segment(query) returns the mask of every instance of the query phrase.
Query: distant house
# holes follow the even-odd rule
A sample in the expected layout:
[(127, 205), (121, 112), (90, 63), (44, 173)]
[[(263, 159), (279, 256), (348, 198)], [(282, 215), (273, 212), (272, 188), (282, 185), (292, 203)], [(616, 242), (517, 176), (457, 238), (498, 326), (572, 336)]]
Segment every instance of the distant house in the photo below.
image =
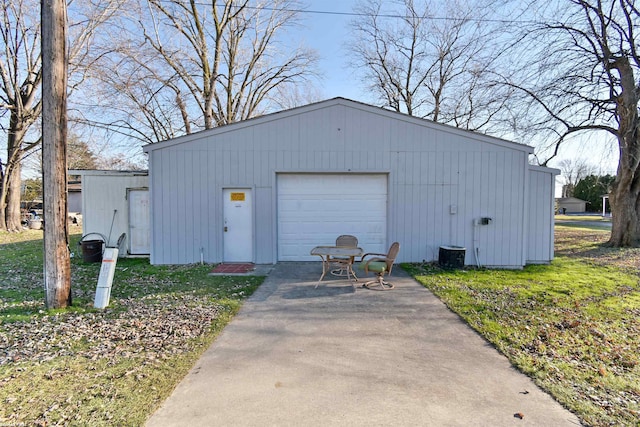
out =
[(151, 223), (150, 256), (152, 264), (181, 264), (199, 262), (251, 262), (269, 264), (281, 261), (315, 261), (309, 252), (315, 245), (332, 245), (339, 234), (354, 234), (365, 252), (385, 253), (393, 241), (401, 242), (398, 262), (420, 262), (438, 259), (439, 246), (462, 246), (466, 248), (465, 264), (518, 268), (526, 264), (549, 262), (553, 257), (553, 182), (559, 170), (529, 165), (532, 147), (476, 133), (341, 98), (336, 98), (144, 146), (148, 155)]
[(556, 198), (558, 213), (579, 213), (586, 212), (586, 205), (587, 201), (573, 197), (569, 197), (565, 198)]

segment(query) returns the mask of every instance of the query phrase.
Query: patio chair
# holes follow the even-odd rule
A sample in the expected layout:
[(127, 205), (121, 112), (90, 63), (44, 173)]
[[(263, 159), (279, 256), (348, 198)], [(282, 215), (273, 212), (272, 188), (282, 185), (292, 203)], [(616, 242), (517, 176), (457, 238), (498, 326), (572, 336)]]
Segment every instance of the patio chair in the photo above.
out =
[[(332, 270), (331, 273), (332, 275), (341, 277), (346, 276), (348, 279), (352, 273), (357, 282), (357, 278), (350, 267), (353, 263), (353, 259), (349, 257), (342, 257), (336, 256), (331, 258), (330, 262), (336, 264), (339, 268)], [(355, 236), (351, 235), (340, 235), (336, 240), (336, 246), (354, 248), (358, 246), (358, 240)]]
[[(371, 272), (375, 273), (377, 279), (363, 283), (363, 287), (376, 290), (386, 290), (393, 289), (394, 285), (384, 280), (385, 273), (387, 276), (391, 275), (392, 268), (400, 248), (400, 244), (398, 242), (394, 242), (390, 247), (387, 254), (369, 253), (364, 254), (359, 265), (362, 270), (367, 274)], [(364, 260), (367, 256), (374, 256), (366, 261)]]

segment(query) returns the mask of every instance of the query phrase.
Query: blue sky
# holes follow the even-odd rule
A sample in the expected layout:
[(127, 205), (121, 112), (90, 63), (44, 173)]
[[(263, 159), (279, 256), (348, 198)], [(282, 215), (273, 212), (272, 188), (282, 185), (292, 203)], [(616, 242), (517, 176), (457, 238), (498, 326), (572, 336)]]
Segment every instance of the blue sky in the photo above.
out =
[[(315, 13), (303, 13), (303, 26), (300, 30), (300, 37), (308, 47), (315, 49), (320, 56), (319, 66), (325, 78), (321, 81), (322, 98), (331, 98), (339, 96), (361, 101), (366, 101), (360, 81), (353, 75), (353, 71), (348, 68), (345, 44), (349, 39), (349, 23), (353, 18), (352, 16), (335, 14)], [(307, 0), (308, 11), (351, 13), (356, 0)]]
[[(353, 70), (348, 67), (348, 55), (345, 45), (350, 39), (350, 23), (355, 17), (350, 15), (357, 0), (306, 0), (307, 12), (301, 14), (301, 25), (297, 31), (290, 32), (292, 39), (316, 50), (319, 55), (319, 68), (324, 77), (318, 84), (321, 99), (333, 98), (338, 96), (376, 105), (376, 101), (369, 96), (366, 89)], [(565, 158), (588, 158), (590, 163), (599, 164), (602, 168), (599, 173), (614, 173), (617, 162), (617, 153), (615, 148), (607, 150), (600, 141), (590, 144), (580, 141), (573, 144), (567, 144), (562, 150), (558, 160)], [(595, 139), (602, 137), (601, 135), (589, 135)]]
[[(339, 15), (352, 13), (357, 0), (306, 0), (308, 13), (302, 14), (303, 26), (296, 36), (308, 46), (316, 50), (320, 56), (319, 66), (324, 77), (320, 84), (322, 99), (331, 98), (339, 96), (363, 102), (376, 103), (367, 94), (366, 89), (360, 80), (348, 66), (348, 55), (344, 45), (350, 40), (349, 24), (355, 17), (347, 15)], [(590, 144), (588, 140), (593, 138), (598, 139), (605, 136), (600, 134), (586, 136), (573, 143), (566, 144), (561, 151), (558, 161), (564, 158), (587, 158), (591, 164), (599, 165), (602, 169), (599, 173), (614, 173), (617, 162), (617, 154), (611, 146), (604, 147), (601, 141)], [(311, 11), (330, 12), (336, 12), (339, 14), (321, 13), (311, 13)]]

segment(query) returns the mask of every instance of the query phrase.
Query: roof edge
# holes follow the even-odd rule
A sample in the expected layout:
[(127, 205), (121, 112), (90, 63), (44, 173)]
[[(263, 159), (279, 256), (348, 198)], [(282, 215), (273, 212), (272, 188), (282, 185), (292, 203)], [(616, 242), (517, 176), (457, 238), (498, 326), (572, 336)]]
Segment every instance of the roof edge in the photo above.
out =
[(561, 175), (561, 170), (544, 166), (534, 165), (530, 164), (529, 166), (529, 170), (535, 170), (537, 171), (550, 173), (554, 175), (554, 176), (559, 175)]
[(165, 141), (144, 145), (142, 148), (145, 153), (185, 143), (203, 136), (214, 135), (227, 132), (257, 123), (279, 119), (302, 113), (306, 110), (311, 111), (333, 105), (343, 105), (368, 111), (374, 114), (380, 114), (423, 126), (434, 126), (446, 132), (470, 136), (491, 144), (518, 149), (529, 154), (534, 154), (534, 148), (528, 145), (477, 132), (464, 129), (395, 111), (342, 97), (336, 97), (324, 100), (251, 118), (241, 121), (199, 131), (191, 134), (179, 136)]
[(103, 170), (81, 169), (68, 169), (68, 175), (93, 176), (106, 176), (110, 175), (115, 176), (148, 176), (148, 170)]

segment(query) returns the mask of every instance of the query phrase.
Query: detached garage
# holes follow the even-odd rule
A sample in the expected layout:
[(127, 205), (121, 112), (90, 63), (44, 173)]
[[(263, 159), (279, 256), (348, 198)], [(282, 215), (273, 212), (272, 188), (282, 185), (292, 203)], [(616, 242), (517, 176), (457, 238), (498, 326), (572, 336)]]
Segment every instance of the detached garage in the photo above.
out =
[(572, 197), (565, 198), (557, 198), (556, 200), (559, 213), (581, 213), (586, 212), (586, 207), (587, 201), (578, 198)]
[(332, 245), (339, 234), (355, 234), (365, 252), (385, 252), (394, 240), (402, 243), (398, 262), (419, 262), (437, 259), (439, 246), (466, 246), (465, 264), (518, 268), (529, 262), (549, 262), (553, 256), (553, 181), (557, 170), (528, 165), (532, 147), (462, 130), (341, 98), (337, 98), (213, 129), (143, 147), (149, 158), (149, 181), (151, 205), (151, 262), (155, 264), (178, 264), (198, 262), (253, 262), (267, 265), (279, 261), (316, 260), (308, 254), (315, 245)]

